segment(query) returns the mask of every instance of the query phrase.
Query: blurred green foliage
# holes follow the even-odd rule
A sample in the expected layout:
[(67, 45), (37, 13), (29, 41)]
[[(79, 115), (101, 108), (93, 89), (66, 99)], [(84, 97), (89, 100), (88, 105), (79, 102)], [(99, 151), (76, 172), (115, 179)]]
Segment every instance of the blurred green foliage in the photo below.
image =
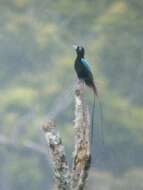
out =
[[(29, 139), (39, 143), (40, 136), (38, 130), (44, 117), (56, 112), (58, 103), (63, 111), (57, 112), (55, 119), (67, 145), (67, 152), (71, 152), (73, 135), (71, 126), (74, 115), (74, 91), (73, 84), (76, 80), (76, 76), (73, 68), (75, 54), (72, 48), (72, 44), (77, 43), (85, 46), (86, 50), (86, 56), (91, 63), (94, 71), (97, 84), (102, 99), (104, 114), (104, 127), (105, 145), (101, 147), (101, 135), (98, 100), (96, 103), (95, 152), (92, 153), (96, 159), (96, 166), (98, 170), (106, 171), (104, 173), (99, 174), (99, 190), (102, 183), (110, 189), (135, 189), (142, 190), (143, 166), (143, 130), (142, 126), (143, 120), (143, 37), (143, 15), (142, 11), (143, 7), (143, 0), (77, 0), (61, 0), (57, 1), (47, 0), (0, 0), (0, 111), (0, 132), (5, 134), (10, 138), (13, 134), (16, 125), (19, 129), (18, 142), (25, 142)], [(22, 149), (12, 148), (3, 145), (0, 149), (0, 166), (2, 169), (0, 173), (1, 178), (0, 185), (1, 189), (27, 190), (46, 189), (51, 187), (51, 170), (48, 161), (42, 156)], [(70, 106), (65, 106), (64, 92), (69, 96)], [(88, 89), (87, 96), (91, 99), (90, 91)], [(8, 176), (7, 182), (4, 183), (4, 176)], [(30, 114), (30, 119), (26, 119), (28, 114)], [(95, 179), (91, 177), (93, 184)], [(8, 186), (1, 185), (2, 182)]]

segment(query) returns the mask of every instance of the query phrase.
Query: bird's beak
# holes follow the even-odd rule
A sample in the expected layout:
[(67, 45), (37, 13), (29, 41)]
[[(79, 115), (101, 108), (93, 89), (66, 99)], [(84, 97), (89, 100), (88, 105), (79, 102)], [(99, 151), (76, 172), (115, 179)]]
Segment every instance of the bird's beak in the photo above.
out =
[(78, 46), (74, 44), (72, 47), (76, 50)]

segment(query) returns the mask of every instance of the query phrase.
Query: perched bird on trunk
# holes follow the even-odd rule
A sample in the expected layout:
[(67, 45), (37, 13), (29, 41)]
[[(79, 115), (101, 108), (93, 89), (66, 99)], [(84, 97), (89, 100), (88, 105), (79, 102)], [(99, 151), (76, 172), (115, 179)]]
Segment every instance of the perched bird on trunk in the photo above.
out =
[(95, 85), (94, 78), (93, 79), (93, 74), (92, 74), (90, 66), (86, 59), (84, 57), (85, 52), (84, 48), (79, 46), (73, 45), (74, 49), (76, 50), (77, 56), (75, 60), (75, 62), (74, 67), (76, 72), (79, 79), (84, 81), (86, 85), (92, 88), (96, 96), (98, 96), (97, 89)]
[[(87, 60), (84, 58), (85, 52), (84, 48), (81, 46), (73, 45), (73, 47), (75, 50), (77, 55), (75, 60), (74, 67), (77, 75), (79, 79), (84, 81), (87, 86), (93, 89), (94, 94), (94, 98), (92, 112), (92, 116), (91, 133), (91, 144), (92, 146), (93, 137), (93, 133), (94, 117), (95, 101), (95, 95), (98, 98), (100, 107), (101, 115), (101, 123), (103, 119), (102, 118), (103, 115), (102, 110), (102, 105), (99, 98), (97, 90), (94, 79), (91, 69), (91, 68)], [(102, 136), (103, 134), (103, 129), (102, 131)], [(104, 140), (104, 137), (103, 138)], [(104, 142), (103, 143), (104, 145)]]

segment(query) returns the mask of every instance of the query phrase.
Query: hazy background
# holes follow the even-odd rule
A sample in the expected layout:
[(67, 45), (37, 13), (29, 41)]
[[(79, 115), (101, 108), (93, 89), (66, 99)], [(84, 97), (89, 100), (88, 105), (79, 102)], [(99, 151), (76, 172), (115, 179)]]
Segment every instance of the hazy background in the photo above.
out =
[[(100, 115), (98, 101), (96, 101), (95, 134), (94, 149), (93, 154), (94, 158), (93, 165), (87, 185), (88, 190), (109, 190), (143, 190), (143, 0), (40, 0), (0, 0), (0, 190), (46, 190), (54, 189), (54, 183), (52, 169), (47, 152), (43, 134), (40, 129), (45, 120), (50, 117), (54, 117), (66, 147), (66, 152), (71, 154), (73, 146), (73, 130), (72, 128), (74, 116), (74, 86), (76, 79), (73, 64), (75, 57), (75, 53), (72, 47), (73, 43), (84, 45), (86, 49), (86, 56), (92, 66), (102, 101), (104, 113), (104, 130), (105, 146), (102, 145), (102, 140), (100, 124)], [(86, 92), (87, 101), (91, 107), (92, 99), (92, 94), (89, 88)]]

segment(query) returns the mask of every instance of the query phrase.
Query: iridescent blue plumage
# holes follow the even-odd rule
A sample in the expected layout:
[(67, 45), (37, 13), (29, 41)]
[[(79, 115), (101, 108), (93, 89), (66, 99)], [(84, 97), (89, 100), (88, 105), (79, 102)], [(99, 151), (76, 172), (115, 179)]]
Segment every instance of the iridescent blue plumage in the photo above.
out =
[(87, 60), (83, 58), (82, 57), (80, 61), (81, 63), (82, 64), (86, 67), (87, 70), (91, 72), (91, 67)]
[[(91, 134), (91, 143), (92, 145), (93, 135), (93, 129), (94, 117), (95, 101), (95, 94), (98, 98), (101, 112), (101, 122), (102, 120), (102, 115), (103, 117), (102, 109), (102, 105), (100, 101), (94, 80), (93, 74), (92, 73), (91, 68), (87, 60), (85, 59), (84, 58), (84, 48), (79, 46), (74, 45), (73, 47), (75, 48), (77, 54), (77, 58), (76, 56), (74, 67), (76, 72), (79, 79), (84, 81), (86, 85), (92, 88), (94, 93), (94, 97), (92, 113), (92, 117)], [(104, 140), (104, 137), (103, 138)]]
[(77, 55), (75, 62), (75, 66), (74, 64), (75, 70), (79, 79), (84, 80), (85, 84), (93, 89), (93, 90), (97, 97), (97, 90), (95, 85), (94, 80), (92, 73), (91, 68), (87, 60), (85, 59), (84, 58), (84, 49), (83, 47), (79, 47), (79, 45), (76, 49)]

